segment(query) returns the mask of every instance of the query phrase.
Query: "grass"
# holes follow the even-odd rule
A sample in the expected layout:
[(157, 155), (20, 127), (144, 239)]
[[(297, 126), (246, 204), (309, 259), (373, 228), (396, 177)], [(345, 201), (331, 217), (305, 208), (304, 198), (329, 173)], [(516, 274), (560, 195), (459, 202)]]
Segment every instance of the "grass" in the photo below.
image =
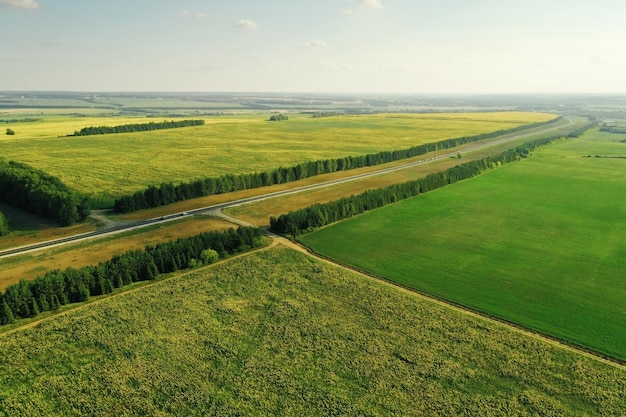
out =
[(452, 310), (312, 259), (288, 249), (279, 247), (232, 260), (101, 301), (55, 316), (35, 326), (0, 336), (0, 415), (88, 415), (92, 416), (143, 415), (209, 415), (288, 416), (367, 415), (372, 416), (449, 415), (493, 416), (498, 415), (621, 415), (626, 412), (625, 371), (612, 367), (500, 326)]
[(142, 249), (146, 246), (177, 239), (183, 237), (190, 237), (209, 230), (224, 230), (236, 226), (219, 218), (194, 216), (193, 218), (179, 220), (157, 225), (138, 231), (131, 231), (120, 234), (59, 247), (25, 254), (8, 258), (0, 259), (0, 292), (10, 285), (17, 283), (23, 279), (30, 280), (56, 269), (64, 270), (70, 267), (77, 268), (89, 265), (94, 265), (131, 250)]
[(316, 119), (306, 116), (290, 115), (290, 121), (278, 123), (266, 122), (268, 115), (254, 114), (206, 118), (206, 126), (132, 133), (81, 137), (60, 137), (86, 126), (135, 123), (155, 119), (119, 117), (44, 117), (39, 121), (10, 125), (17, 135), (0, 137), (0, 153), (18, 161), (30, 164), (60, 178), (71, 187), (95, 197), (98, 207), (107, 207), (116, 197), (144, 188), (150, 184), (186, 181), (196, 178), (268, 170), (307, 161), (406, 148), (424, 143), (494, 131), (530, 123), (548, 120), (555, 116), (540, 113), (499, 112), (495, 113), (403, 114), (333, 117)]
[(623, 330), (626, 322), (626, 286), (623, 279), (626, 225), (623, 220), (626, 213), (626, 160), (584, 158), (588, 153), (611, 154), (626, 153), (626, 145), (618, 142), (619, 137), (594, 131), (579, 139), (574, 139), (536, 151), (533, 157), (473, 179), (342, 222), (302, 237), (302, 241), (321, 253), (415, 289), (468, 306), (621, 359), (626, 361), (626, 334)]

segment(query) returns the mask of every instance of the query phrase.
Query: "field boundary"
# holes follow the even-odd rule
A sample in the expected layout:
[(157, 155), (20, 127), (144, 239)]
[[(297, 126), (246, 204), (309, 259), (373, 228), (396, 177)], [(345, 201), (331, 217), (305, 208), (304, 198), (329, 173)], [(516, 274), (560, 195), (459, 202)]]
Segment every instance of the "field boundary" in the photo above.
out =
[(356, 267), (320, 253), (300, 242), (297, 238), (293, 240), (289, 238), (283, 237), (281, 238), (291, 243), (290, 247), (299, 247), (301, 252), (305, 252), (311, 256), (326, 262), (352, 271), (372, 280), (383, 283), (406, 292), (411, 293), (445, 307), (451, 308), (456, 311), (489, 321), (489, 322), (505, 326), (515, 330), (520, 333), (527, 335), (567, 350), (581, 354), (587, 357), (621, 369), (626, 371), (626, 361), (611, 356), (579, 344), (574, 343), (564, 339), (552, 336), (548, 334), (490, 314), (481, 310), (469, 307), (459, 303), (398, 283), (394, 281), (360, 269)]

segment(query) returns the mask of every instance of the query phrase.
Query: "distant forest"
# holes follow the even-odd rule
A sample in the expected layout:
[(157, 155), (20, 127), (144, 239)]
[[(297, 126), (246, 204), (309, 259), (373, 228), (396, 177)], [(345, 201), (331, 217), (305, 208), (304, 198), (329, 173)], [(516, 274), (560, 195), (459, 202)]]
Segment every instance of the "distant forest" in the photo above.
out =
[(205, 124), (204, 120), (197, 120), (168, 121), (158, 122), (153, 122), (138, 124), (129, 124), (117, 126), (100, 126), (96, 127), (92, 126), (83, 128), (79, 131), (75, 131), (73, 135), (67, 135), (70, 136), (82, 136), (108, 134), (119, 133), (125, 133), (138, 132), (185, 127), (203, 125)]

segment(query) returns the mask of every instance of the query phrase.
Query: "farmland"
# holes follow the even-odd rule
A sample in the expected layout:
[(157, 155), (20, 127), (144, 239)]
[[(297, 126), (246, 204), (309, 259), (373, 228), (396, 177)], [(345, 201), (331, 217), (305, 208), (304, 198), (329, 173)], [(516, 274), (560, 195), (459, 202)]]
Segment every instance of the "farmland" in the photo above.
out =
[(116, 125), (145, 122), (146, 118), (118, 117), (97, 117), (43, 116), (41, 120), (7, 125), (17, 133), (0, 139), (0, 151), (5, 157), (29, 164), (59, 178), (73, 189), (91, 195), (99, 208), (110, 206), (114, 198), (146, 187), (151, 184), (186, 181), (197, 178), (268, 170), (308, 161), (400, 149), (449, 138), (474, 135), (548, 120), (555, 116), (538, 113), (509, 112), (490, 113), (438, 114), (392, 114), (314, 118), (304, 115), (294, 115), (286, 122), (267, 122), (268, 114), (244, 114), (205, 118), (206, 125), (162, 131), (80, 137), (61, 137), (87, 126)]
[[(370, 189), (375, 189), (414, 180), (435, 173), (440, 172), (465, 162), (500, 153), (534, 139), (559, 135), (566, 136), (571, 132), (588, 123), (587, 118), (571, 117), (572, 123), (563, 125), (547, 132), (535, 135), (531, 135), (465, 153), (466, 149), (474, 144), (462, 145), (454, 149), (464, 153), (461, 162), (456, 158), (442, 158), (431, 161), (427, 164), (420, 164), (409, 168), (382, 174), (329, 187), (307, 191), (292, 195), (275, 198), (255, 203), (232, 207), (224, 211), (230, 215), (257, 226), (268, 226), (270, 216), (276, 217), (287, 212), (304, 208), (316, 203), (323, 203), (362, 193)], [(368, 167), (347, 172), (343, 172), (315, 177), (297, 183), (297, 185), (306, 185), (322, 179), (329, 180), (345, 176), (375, 171), (378, 167)], [(449, 152), (449, 149), (428, 153), (428, 157), (436, 157)], [(408, 161), (400, 161), (387, 166), (404, 164)], [(425, 157), (420, 156), (412, 159), (417, 160)], [(506, 136), (518, 136), (514, 133)]]
[[(507, 326), (450, 307), (277, 245), (206, 267), (161, 275), (155, 280), (128, 284), (103, 297), (89, 286), (89, 302), (63, 305), (0, 327), (0, 415), (575, 415), (621, 415), (625, 413), (624, 367), (599, 360)], [(415, 288), (460, 303), (464, 301), (443, 292), (442, 278), (457, 293), (474, 297), (473, 309), (486, 310), (492, 300), (515, 306), (509, 291), (524, 291), (517, 304), (528, 311), (508, 319), (620, 358), (624, 342), (619, 324), (626, 316), (616, 305), (626, 296), (618, 279), (621, 270), (617, 262), (623, 227), (612, 229), (601, 221), (577, 217), (573, 209), (556, 217), (552, 212), (575, 205), (575, 191), (596, 203), (622, 185), (619, 156), (626, 149), (619, 136), (595, 133), (591, 140), (570, 141), (535, 152), (531, 158), (481, 176), (482, 188), (458, 188), (478, 181), (468, 181), (412, 200), (429, 201), (427, 209), (404, 203), (404, 211), (385, 216), (351, 230), (352, 220), (323, 230), (338, 230), (338, 249), (321, 240), (331, 256), (360, 255), (386, 271), (415, 280), (428, 275), (434, 290)], [(460, 113), (455, 101), (450, 113), (414, 113), (397, 103), (387, 106), (403, 113), (351, 107), (363, 97), (345, 103), (273, 97), (212, 98), (146, 95), (52, 96), (46, 99), (0, 96), (0, 122), (16, 134), (0, 136), (1, 158), (21, 161), (59, 177), (71, 187), (91, 195), (99, 208), (108, 208), (116, 197), (152, 184), (273, 169), (308, 161), (400, 149), (448, 138), (474, 135), (552, 119), (555, 107), (515, 111)], [(96, 209), (90, 222), (64, 228), (2, 204), (13, 231), (0, 240), (3, 249), (63, 235), (186, 212), (167, 223), (0, 260), (0, 290), (22, 278), (31, 279), (51, 270), (97, 264), (121, 253), (207, 230), (218, 230), (232, 226), (226, 221), (192, 212), (199, 207), (378, 170), (374, 165), (350, 171), (333, 172), (292, 182), (204, 197), (122, 215)], [(430, 160), (451, 150), (430, 151), (427, 164), (229, 209), (229, 216), (266, 226), (270, 215), (421, 177), (478, 158), (501, 152), (534, 137), (531, 129), (505, 143), (465, 153), (470, 143), (453, 149), (455, 156)], [(201, 118), (205, 125), (164, 130), (83, 137), (64, 136), (88, 126), (112, 126)], [(557, 123), (535, 130), (538, 136), (565, 136), (590, 122), (586, 117), (567, 114)], [(495, 291), (479, 281), (480, 276), (496, 282), (472, 248), (489, 249), (509, 260), (498, 261), (492, 253), (483, 254), (506, 279)], [(464, 219), (450, 219), (456, 230), (446, 232), (439, 224), (422, 230), (424, 221), (459, 210)], [(624, 201), (613, 200), (614, 217), (601, 216), (609, 206), (588, 208), (587, 217), (616, 223)], [(288, 110), (288, 120), (268, 122), (269, 115)], [(505, 243), (519, 237), (535, 244), (522, 248)], [(453, 278), (460, 270), (474, 275), (471, 284)], [(452, 193), (443, 203), (426, 199)], [(544, 195), (552, 195), (551, 205), (540, 205)], [(465, 236), (462, 245), (454, 240), (455, 231)], [(482, 220), (466, 223), (476, 213), (484, 214)], [(584, 233), (587, 247), (574, 238)], [(421, 266), (426, 273), (406, 274)], [(510, 187), (518, 199), (498, 187)], [(507, 316), (495, 307), (492, 316)], [(525, 274), (533, 278), (517, 284)], [(559, 189), (551, 194), (548, 183)], [(498, 216), (511, 213), (506, 222)]]
[(621, 359), (626, 359), (626, 337), (624, 333), (626, 288), (623, 279), (623, 268), (626, 197), (622, 191), (626, 188), (626, 166), (623, 159), (587, 157), (592, 156), (626, 156), (626, 149), (619, 136), (593, 131), (582, 137), (537, 150), (531, 158), (434, 192), (386, 207), (303, 236), (302, 241), (321, 253), (401, 284), (552, 335)]
[(625, 412), (624, 369), (605, 365), (479, 318), (474, 318), (323, 263), (286, 248), (277, 247), (202, 269), (78, 308), (30, 327), (0, 336), (0, 373), (4, 378), (0, 390), (0, 414), (5, 415), (243, 415), (484, 415), (620, 415)]

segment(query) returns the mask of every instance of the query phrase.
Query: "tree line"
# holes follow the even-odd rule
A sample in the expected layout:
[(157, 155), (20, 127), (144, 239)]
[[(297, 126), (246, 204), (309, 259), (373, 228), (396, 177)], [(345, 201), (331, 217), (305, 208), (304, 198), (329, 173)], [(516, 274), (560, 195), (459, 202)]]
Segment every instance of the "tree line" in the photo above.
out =
[(130, 251), (94, 266), (88, 266), (77, 269), (69, 268), (64, 271), (56, 270), (30, 281), (24, 280), (7, 288), (0, 296), (0, 324), (8, 324), (19, 318), (35, 317), (41, 312), (59, 309), (62, 305), (86, 301), (92, 296), (111, 293), (115, 289), (139, 281), (152, 280), (163, 274), (214, 262), (220, 258), (261, 246), (262, 228), (241, 227), (220, 232), (205, 232), (195, 236), (147, 247), (143, 250)]
[(0, 212), (0, 236), (2, 236), (7, 235), (10, 231), (7, 219), (6, 218), (2, 212)]
[(603, 132), (613, 133), (620, 134), (626, 134), (626, 128), (614, 126), (610, 126), (604, 125), (599, 130)]
[(318, 203), (303, 209), (297, 210), (275, 217), (270, 217), (270, 230), (282, 234), (298, 235), (309, 232), (319, 227), (401, 200), (434, 190), (453, 183), (476, 176), (489, 169), (495, 168), (507, 163), (527, 157), (534, 148), (562, 139), (562, 135), (534, 140), (494, 156), (490, 156), (452, 167), (442, 172), (430, 174), (423, 178), (378, 189), (368, 190), (361, 194), (343, 198), (338, 200), (322, 204)]
[(321, 111), (317, 112), (313, 112), (312, 114), (312, 118), (317, 118), (330, 117), (339, 116), (343, 114), (343, 113), (335, 111)]
[(281, 167), (268, 172), (241, 174), (235, 175), (229, 174), (218, 177), (210, 177), (176, 185), (172, 183), (163, 183), (159, 186), (153, 185), (129, 195), (118, 198), (114, 204), (114, 212), (125, 213), (169, 204), (183, 200), (248, 189), (257, 188), (295, 181), (309, 177), (333, 172), (342, 171), (377, 165), (414, 157), (439, 150), (452, 148), (463, 144), (495, 137), (514, 132), (556, 122), (560, 117), (547, 122), (539, 123), (488, 133), (445, 140), (421, 145), (402, 150), (380, 152), (371, 154), (305, 162), (289, 167)]
[(90, 204), (88, 198), (80, 195), (68, 187), (58, 178), (23, 163), (12, 161), (0, 161), (0, 198), (7, 203), (37, 215), (55, 220), (64, 226), (85, 220), (90, 215)]
[(81, 136), (107, 134), (118, 133), (124, 133), (139, 132), (184, 127), (204, 125), (206, 121), (200, 119), (200, 120), (165, 121), (161, 122), (153, 122), (137, 124), (130, 124), (115, 126), (98, 126), (84, 127), (79, 131), (75, 131), (73, 135), (67, 135), (70, 136)]

